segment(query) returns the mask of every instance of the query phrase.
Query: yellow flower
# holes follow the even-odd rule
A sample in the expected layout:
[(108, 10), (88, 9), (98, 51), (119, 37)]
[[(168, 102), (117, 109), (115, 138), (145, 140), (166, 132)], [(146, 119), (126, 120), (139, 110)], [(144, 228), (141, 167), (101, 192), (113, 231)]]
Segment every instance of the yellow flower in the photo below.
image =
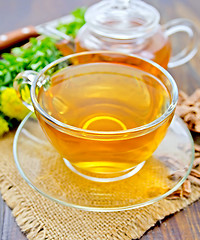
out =
[(10, 118), (15, 118), (20, 121), (21, 120), (26, 116), (29, 111), (23, 104), (22, 102), (17, 95), (16, 91), (12, 88), (7, 88), (1, 93), (0, 100), (1, 105), (0, 109), (4, 114)]
[(0, 136), (1, 136), (5, 133), (9, 131), (9, 128), (8, 123), (5, 119), (0, 116)]

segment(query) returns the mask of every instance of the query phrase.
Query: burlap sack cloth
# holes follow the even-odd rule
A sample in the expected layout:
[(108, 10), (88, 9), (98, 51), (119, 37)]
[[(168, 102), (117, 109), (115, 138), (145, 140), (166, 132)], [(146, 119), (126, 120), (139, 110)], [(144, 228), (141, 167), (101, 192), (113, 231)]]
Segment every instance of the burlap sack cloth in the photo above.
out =
[(10, 133), (0, 140), (0, 190), (4, 200), (13, 211), (13, 214), (22, 231), (24, 231), (27, 235), (28, 239), (73, 239), (71, 240), (90, 239), (121, 239), (125, 240), (132, 239), (136, 239), (140, 237), (159, 220), (172, 213), (174, 213), (185, 207), (196, 200), (200, 197), (200, 188), (192, 185), (192, 193), (189, 199), (169, 200), (162, 200), (152, 205), (138, 209), (128, 211), (108, 213), (101, 213), (87, 212), (66, 207), (58, 204), (45, 198), (32, 189), (21, 177), (16, 168), (13, 157), (12, 149), (14, 133)]

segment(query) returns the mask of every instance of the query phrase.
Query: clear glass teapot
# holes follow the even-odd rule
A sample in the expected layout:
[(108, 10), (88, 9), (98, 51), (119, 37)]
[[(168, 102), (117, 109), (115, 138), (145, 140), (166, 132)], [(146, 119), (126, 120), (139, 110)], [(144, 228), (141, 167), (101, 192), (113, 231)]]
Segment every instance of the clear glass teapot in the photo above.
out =
[[(75, 41), (76, 51), (78, 52), (92, 50), (102, 50), (119, 51), (125, 53), (138, 55), (156, 62), (165, 68), (169, 67), (172, 68), (183, 64), (190, 60), (194, 56), (198, 49), (198, 32), (194, 24), (190, 21), (186, 19), (175, 19), (162, 26), (159, 24), (160, 18), (159, 12), (152, 6), (140, 0), (102, 0), (102, 1), (90, 7), (85, 14), (86, 23), (80, 30)], [(185, 32), (188, 36), (189, 40), (182, 50), (174, 56), (172, 50), (171, 43), (169, 37), (178, 32)]]

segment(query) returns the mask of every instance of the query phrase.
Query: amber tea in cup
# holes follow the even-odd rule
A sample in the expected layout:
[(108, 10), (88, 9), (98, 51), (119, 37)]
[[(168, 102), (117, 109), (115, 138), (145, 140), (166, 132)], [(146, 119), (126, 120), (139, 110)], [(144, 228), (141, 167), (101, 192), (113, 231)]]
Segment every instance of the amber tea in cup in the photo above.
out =
[[(76, 54), (62, 58), (47, 66), (32, 83), (31, 92), (31, 96), (37, 117), (42, 128), (51, 143), (64, 159), (66, 163), (73, 170), (90, 179), (96, 178), (100, 180), (106, 178), (112, 179), (119, 178), (132, 171), (145, 162), (154, 152), (164, 137), (171, 121), (173, 116), (178, 94), (176, 85), (172, 77), (163, 69), (158, 65), (154, 63), (136, 56), (129, 56), (127, 63), (127, 55), (119, 53), (101, 51), (99, 52), (88, 52)], [(24, 85), (21, 83), (18, 89)], [(18, 79), (22, 77), (21, 74)]]

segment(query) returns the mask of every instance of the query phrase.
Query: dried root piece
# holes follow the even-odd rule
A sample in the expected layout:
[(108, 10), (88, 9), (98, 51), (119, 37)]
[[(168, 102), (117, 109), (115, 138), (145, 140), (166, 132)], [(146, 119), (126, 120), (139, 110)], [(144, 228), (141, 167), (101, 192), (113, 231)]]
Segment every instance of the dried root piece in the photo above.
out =
[(193, 168), (195, 168), (199, 166), (200, 164), (200, 157), (199, 157), (195, 158), (195, 159), (193, 163)]
[[(185, 182), (183, 183), (182, 187), (167, 197), (167, 199), (176, 199), (184, 197), (188, 198), (190, 196), (191, 192), (191, 184), (193, 184), (199, 186), (200, 186), (200, 171), (197, 170), (193, 168), (190, 173), (190, 174), (187, 178)], [(176, 180), (180, 179), (185, 176), (185, 171), (176, 171), (168, 177), (171, 179)], [(195, 160), (194, 164), (195, 168), (200, 162), (200, 158), (199, 158)]]
[(191, 183), (195, 185), (200, 186), (200, 179), (190, 175), (189, 174), (188, 179)]
[(180, 169), (181, 165), (181, 160), (180, 162), (177, 158), (167, 155), (168, 154), (164, 155), (159, 155), (159, 159), (162, 159), (162, 161), (165, 165), (170, 167), (170, 168), (174, 170), (179, 169)]
[[(182, 91), (179, 92), (179, 97), (177, 109), (176, 108), (176, 113), (184, 120), (187, 125), (189, 129), (189, 130), (200, 133), (200, 88), (199, 88), (190, 96), (189, 96), (185, 93)], [(187, 180), (183, 183), (182, 187), (166, 198), (169, 199), (178, 199), (182, 197), (188, 198), (190, 195), (192, 190), (191, 189), (191, 184), (195, 185), (200, 186), (200, 171), (197, 170), (197, 167), (200, 166), (200, 145), (196, 144), (194, 145), (195, 149), (195, 158), (192, 169), (189, 176), (188, 175)], [(187, 169), (180, 171), (176, 171), (168, 177), (171, 179), (176, 180), (180, 179), (185, 176), (185, 172)], [(168, 162), (177, 162), (172, 159), (167, 159)]]
[(177, 180), (183, 177), (184, 177), (185, 173), (185, 171), (179, 170), (178, 170), (174, 172), (169, 176), (170, 179)]
[(196, 152), (200, 152), (200, 145), (198, 144), (194, 144), (195, 153)]
[(168, 200), (174, 200), (179, 199), (184, 197), (186, 198), (190, 197), (191, 191), (191, 184), (189, 180), (186, 180), (181, 187), (181, 188), (178, 189), (174, 192), (168, 196), (167, 197)]
[(190, 96), (189, 96), (185, 93), (181, 91), (180, 91), (179, 95), (179, 99), (178, 104), (176, 109), (176, 113), (184, 120), (190, 130), (196, 132), (200, 132), (200, 89), (198, 89)]
[(190, 175), (195, 177), (199, 179), (200, 179), (200, 172), (198, 170), (194, 169), (192, 169), (190, 173)]
[(173, 200), (180, 199), (183, 195), (183, 194), (181, 187), (180, 189), (178, 189), (168, 196), (165, 198), (169, 200)]
[(182, 103), (187, 100), (188, 96), (185, 92), (181, 91), (179, 91), (179, 95), (178, 104), (181, 105), (181, 103)]
[(187, 198), (189, 197), (192, 191), (191, 188), (191, 184), (189, 180), (186, 180), (183, 184), (182, 186), (183, 196)]
[(195, 152), (195, 159), (196, 159), (200, 157), (200, 152)]

